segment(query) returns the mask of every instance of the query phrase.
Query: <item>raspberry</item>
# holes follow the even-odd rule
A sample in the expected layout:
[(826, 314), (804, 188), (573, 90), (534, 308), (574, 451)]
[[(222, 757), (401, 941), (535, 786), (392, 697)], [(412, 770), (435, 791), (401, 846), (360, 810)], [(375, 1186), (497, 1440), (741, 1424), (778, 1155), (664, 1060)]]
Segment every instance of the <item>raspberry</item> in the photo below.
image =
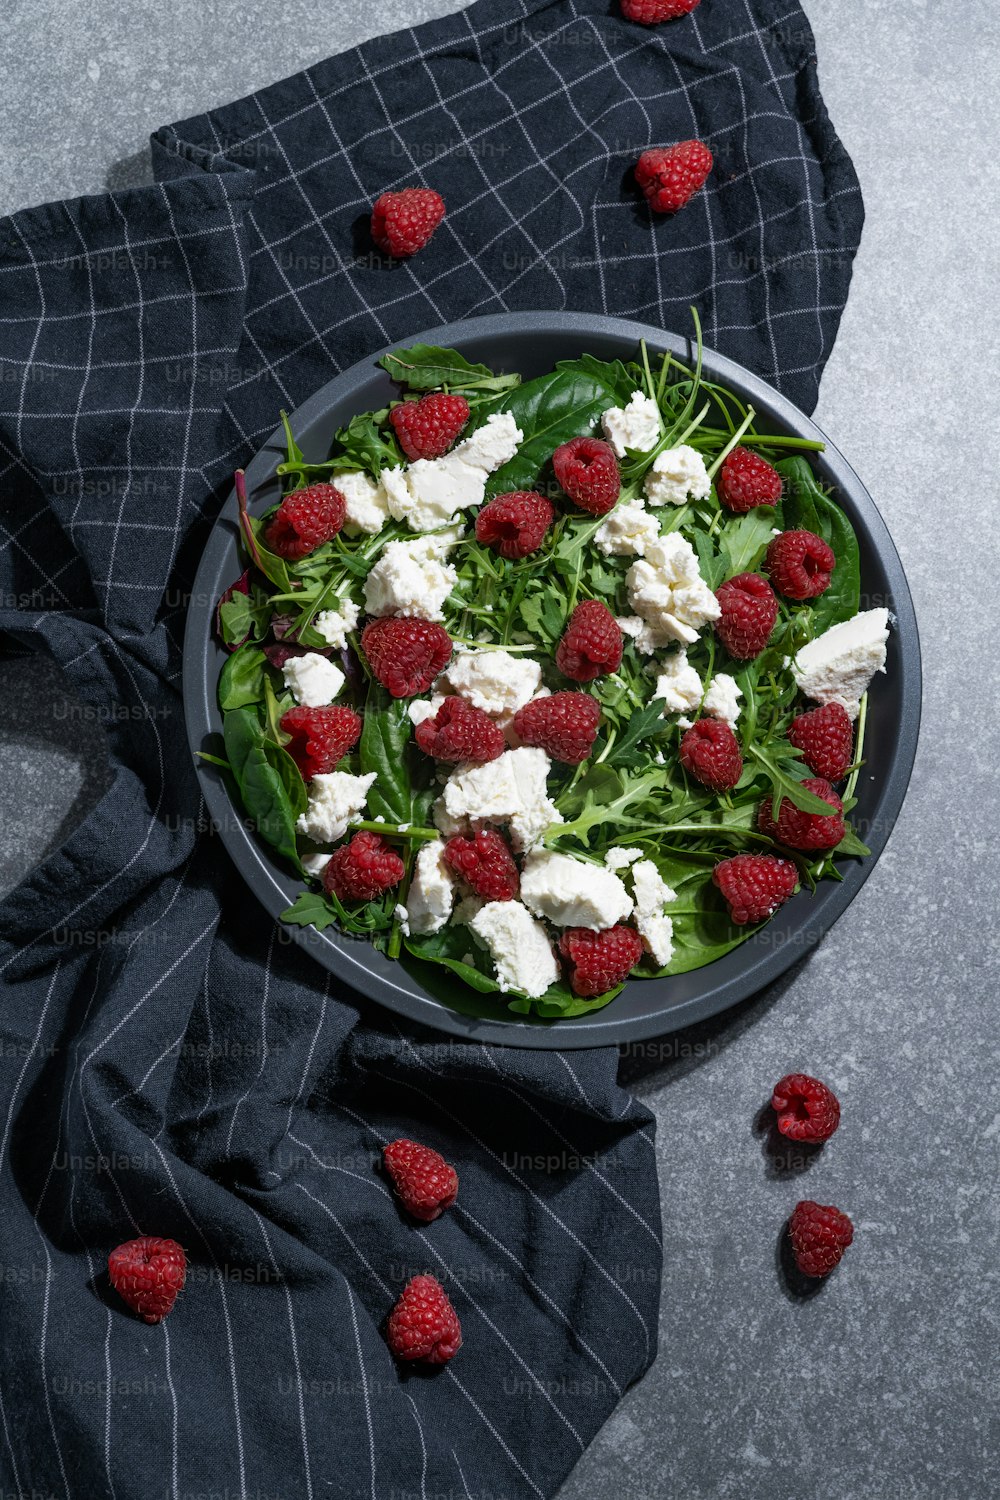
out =
[(387, 192), (381, 195), (374, 205), (371, 220), (372, 237), (379, 248), (396, 258), (407, 258), (426, 246), (445, 215), (445, 203), (437, 192), (425, 188), (409, 188), (394, 192)]
[(775, 856), (746, 853), (720, 861), (713, 871), (713, 882), (721, 892), (729, 907), (731, 920), (737, 925), (755, 924), (769, 918), (792, 894), (798, 882), (797, 868), (792, 862)]
[(681, 209), (705, 182), (713, 167), (713, 156), (708, 147), (698, 140), (688, 140), (667, 148), (653, 148), (642, 153), (634, 170), (637, 183), (655, 212), (674, 213)]
[(507, 747), (503, 732), (485, 712), (457, 696), (448, 696), (434, 716), (425, 720), (416, 727), (415, 738), (418, 745), (426, 754), (447, 762), (472, 762), (481, 764), (497, 759)]
[(721, 503), (730, 511), (741, 515), (760, 505), (775, 505), (781, 498), (783, 486), (781, 477), (776, 470), (760, 456), (741, 446), (737, 446), (726, 458), (719, 473), (717, 491)]
[(556, 666), (564, 675), (578, 682), (591, 681), (603, 674), (615, 672), (621, 664), (623, 645), (622, 633), (609, 609), (599, 600), (586, 600), (577, 605), (571, 615), (556, 651)]
[(385, 1146), (383, 1153), (384, 1164), (392, 1180), (396, 1193), (407, 1212), (423, 1222), (431, 1222), (455, 1202), (458, 1190), (458, 1175), (437, 1151), (409, 1139), (399, 1139)]
[(706, 787), (718, 793), (734, 788), (742, 774), (743, 764), (739, 744), (730, 725), (721, 719), (704, 718), (699, 720), (685, 732), (680, 742), (679, 757), (685, 771)]
[(434, 1365), (445, 1364), (457, 1353), (462, 1343), (460, 1322), (447, 1295), (435, 1277), (426, 1274), (413, 1277), (406, 1285), (389, 1318), (387, 1326), (387, 1340), (392, 1353), (399, 1359), (407, 1361), (419, 1360)]
[(389, 417), (403, 451), (410, 460), (434, 459), (443, 455), (449, 450), (469, 420), (470, 408), (464, 397), (455, 394), (429, 393), (414, 401), (403, 402), (391, 409)]
[(289, 561), (301, 560), (338, 533), (344, 522), (347, 503), (338, 489), (328, 483), (317, 483), (287, 495), (265, 528), (265, 542), (272, 552)]
[(788, 1231), (798, 1270), (808, 1277), (821, 1277), (828, 1275), (836, 1267), (853, 1238), (853, 1225), (848, 1216), (834, 1206), (825, 1206), (811, 1200), (802, 1200), (796, 1206), (789, 1220)]
[(352, 709), (343, 706), (319, 707), (296, 706), (285, 712), (280, 719), (280, 728), (292, 737), (285, 748), (295, 761), (304, 779), (308, 782), (317, 775), (331, 772), (339, 760), (353, 748), (361, 734), (362, 720)]
[(342, 901), (355, 901), (368, 902), (376, 899), (386, 890), (397, 885), (404, 875), (404, 862), (381, 835), (368, 831), (360, 831), (354, 835), (348, 843), (335, 850), (323, 872), (323, 884), (326, 891), (337, 896)]
[(782, 798), (777, 823), (772, 820), (772, 800), (769, 796), (762, 801), (758, 816), (758, 824), (760, 831), (797, 850), (807, 851), (831, 849), (841, 842), (845, 834), (842, 802), (828, 781), (820, 778), (804, 780), (800, 785), (835, 808), (835, 815), (805, 812), (796, 807), (788, 796)]
[(653, 25), (689, 14), (699, 4), (701, 0), (621, 0), (621, 10), (626, 19), (645, 25)]
[(836, 560), (834, 552), (823, 539), (806, 530), (785, 531), (772, 540), (767, 549), (764, 564), (775, 586), (785, 597), (795, 600), (804, 600), (818, 596), (829, 587)]
[(581, 508), (595, 516), (605, 515), (617, 502), (620, 491), (620, 477), (617, 460), (611, 446), (603, 440), (586, 436), (574, 438), (558, 447), (552, 455), (552, 463), (557, 481), (572, 501)]
[(542, 748), (552, 759), (571, 765), (577, 765), (588, 757), (591, 752), (601, 716), (601, 708), (597, 700), (582, 692), (562, 691), (549, 696), (536, 698), (517, 711), (513, 720), (515, 734), (523, 745)]
[(483, 544), (491, 547), (504, 558), (517, 559), (529, 555), (540, 547), (554, 516), (553, 507), (547, 499), (537, 492), (518, 491), (501, 495), (493, 499), (478, 512), (475, 525), (476, 538)]
[(777, 1127), (782, 1134), (792, 1140), (819, 1144), (829, 1139), (838, 1127), (840, 1119), (840, 1102), (826, 1084), (808, 1075), (794, 1072), (782, 1078), (773, 1090), (772, 1106), (777, 1115)]
[(456, 836), (449, 839), (444, 846), (444, 860), (453, 871), (464, 879), (476, 896), (486, 901), (504, 901), (513, 899), (519, 892), (519, 874), (508, 845), (500, 834), (492, 830), (481, 830), (472, 837)]
[(778, 615), (778, 602), (768, 582), (758, 574), (743, 573), (723, 583), (716, 591), (716, 597), (722, 612), (715, 624), (716, 634), (730, 655), (740, 660), (749, 660), (759, 655), (765, 648)]
[(584, 928), (568, 928), (559, 941), (560, 952), (571, 965), (570, 982), (573, 992), (581, 997), (592, 998), (601, 995), (624, 981), (643, 955), (642, 939), (634, 929), (623, 923), (597, 932)]
[(185, 1282), (186, 1272), (186, 1257), (182, 1246), (172, 1239), (144, 1236), (121, 1244), (111, 1252), (108, 1261), (109, 1279), (120, 1297), (148, 1324), (158, 1324), (171, 1310)]
[(421, 618), (401, 616), (377, 619), (368, 623), (362, 633), (362, 646), (375, 677), (394, 697), (407, 697), (425, 692), (451, 658), (452, 644), (449, 636), (441, 625)]
[(788, 739), (792, 745), (802, 751), (805, 762), (816, 775), (832, 782), (838, 781), (845, 775), (853, 756), (853, 729), (851, 720), (846, 710), (840, 703), (832, 702), (798, 715), (793, 721), (788, 732)]

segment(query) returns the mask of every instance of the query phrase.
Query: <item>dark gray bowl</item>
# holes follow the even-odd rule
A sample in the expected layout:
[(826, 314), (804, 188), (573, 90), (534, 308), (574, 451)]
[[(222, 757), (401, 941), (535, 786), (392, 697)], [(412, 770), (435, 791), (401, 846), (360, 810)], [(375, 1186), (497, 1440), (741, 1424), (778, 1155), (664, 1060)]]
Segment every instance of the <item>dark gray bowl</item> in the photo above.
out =
[[(478, 995), (441, 967), (409, 960), (391, 962), (365, 942), (330, 930), (286, 928), (317, 960), (362, 995), (417, 1021), (463, 1037), (528, 1047), (573, 1048), (632, 1041), (666, 1033), (734, 1005), (778, 977), (826, 933), (863, 885), (895, 824), (911, 774), (919, 728), (921, 682), (920, 653), (912, 601), (898, 555), (873, 501), (846, 461), (830, 445), (815, 461), (821, 479), (831, 485), (857, 531), (861, 551), (862, 607), (888, 606), (893, 618), (886, 675), (878, 677), (870, 692), (865, 772), (859, 780), (853, 821), (872, 850), (870, 860), (844, 860), (842, 882), (825, 882), (813, 897), (804, 892), (788, 902), (762, 931), (715, 963), (684, 975), (629, 983), (619, 997), (595, 1015), (551, 1023), (512, 1015), (498, 999)], [(653, 352), (668, 349), (683, 358), (691, 354), (686, 340), (641, 324), (589, 315), (542, 312), (483, 317), (416, 334), (412, 340), (459, 348), (469, 359), (531, 378), (550, 369), (555, 362), (587, 351), (601, 358), (631, 358), (643, 338)], [(240, 572), (234, 495), (209, 538), (198, 572), (186, 629), (183, 688), (189, 739), (194, 752), (222, 727), (215, 691), (225, 655), (213, 634), (214, 602)], [(275, 919), (295, 899), (301, 884), (245, 825), (221, 772), (199, 760), (199, 776), (209, 812), (244, 879)], [(292, 416), (292, 429), (308, 460), (325, 458), (333, 432), (355, 413), (384, 406), (396, 390), (371, 357), (330, 381)], [(813, 423), (763, 381), (723, 356), (705, 351), (705, 373), (754, 405), (761, 427), (777, 432), (827, 440)], [(280, 427), (246, 470), (253, 512), (266, 510), (281, 495), (274, 469), (285, 455)]]

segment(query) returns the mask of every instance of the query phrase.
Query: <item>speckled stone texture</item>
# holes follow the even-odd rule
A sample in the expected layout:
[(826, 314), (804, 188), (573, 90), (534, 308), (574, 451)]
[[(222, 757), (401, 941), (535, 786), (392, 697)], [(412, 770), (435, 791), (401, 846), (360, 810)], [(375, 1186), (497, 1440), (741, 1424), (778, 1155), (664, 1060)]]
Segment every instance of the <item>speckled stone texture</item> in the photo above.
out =
[[(895, 537), (913, 588), (925, 652), (926, 696), (920, 758), (899, 826), (864, 891), (819, 949), (770, 990), (715, 1024), (638, 1049), (624, 1060), (625, 1076), (658, 1117), (666, 1253), (659, 1362), (616, 1412), (563, 1489), (561, 1500), (766, 1500), (802, 1494), (820, 1500), (988, 1500), (1000, 1492), (995, 1309), (998, 1297), (998, 955), (996, 905), (1000, 884), (994, 528), (999, 375), (996, 270), (999, 13), (991, 0), (936, 6), (924, 0), (808, 0), (828, 106), (860, 173), (869, 215), (850, 302), (816, 417), (868, 484)], [(253, 89), (366, 36), (457, 9), (449, 0), (343, 0), (336, 6), (181, 0), (167, 8), (35, 0), (5, 20), (7, 55), (19, 58), (0, 95), (0, 208), (145, 180), (145, 140), (151, 128)], [(10, 886), (102, 788), (101, 727), (68, 709), (53, 671), (0, 662), (0, 878)], [(857, 1239), (834, 1278), (808, 1299), (793, 1292), (780, 1265), (778, 1232), (800, 1195), (837, 1203), (854, 1216)], [(820, 1155), (777, 1151), (755, 1119), (776, 1078), (793, 1067), (814, 1071), (834, 1085), (843, 1103), (842, 1128)]]

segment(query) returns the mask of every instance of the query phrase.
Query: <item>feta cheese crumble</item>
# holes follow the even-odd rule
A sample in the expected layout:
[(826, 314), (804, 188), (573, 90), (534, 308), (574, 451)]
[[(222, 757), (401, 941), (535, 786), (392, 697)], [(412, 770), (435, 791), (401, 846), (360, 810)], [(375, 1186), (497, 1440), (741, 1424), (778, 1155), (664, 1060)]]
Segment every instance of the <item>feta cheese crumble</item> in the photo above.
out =
[(410, 700), (407, 706), (407, 712), (412, 724), (416, 727), (426, 720), (435, 716), (441, 705), (445, 700), (445, 694), (434, 693), (430, 698), (417, 698)]
[(662, 671), (658, 674), (654, 694), (654, 698), (664, 698), (664, 714), (680, 713), (688, 709), (696, 709), (702, 701), (702, 683), (698, 672), (688, 663), (686, 649), (682, 648), (664, 659)]
[(669, 532), (648, 548), (645, 557), (632, 564), (626, 577), (629, 601), (636, 615), (650, 626), (650, 638), (659, 638), (662, 644), (672, 639), (688, 645), (694, 643), (702, 626), (719, 617), (721, 610), (714, 594), (701, 577), (697, 557), (690, 542), (678, 532)]
[(516, 990), (537, 999), (557, 980), (559, 972), (549, 939), (542, 924), (532, 918), (526, 907), (518, 900), (486, 903), (469, 923), (469, 929), (486, 945), (495, 966), (500, 991)]
[(665, 450), (656, 457), (646, 477), (644, 488), (649, 503), (655, 507), (670, 504), (677, 506), (683, 505), (689, 497), (696, 500), (706, 498), (710, 492), (711, 483), (704, 460), (696, 450), (688, 445), (683, 444), (675, 448)]
[(625, 868), (643, 856), (643, 849), (636, 847), (615, 846), (605, 853), (605, 863), (609, 869), (614, 870)]
[(503, 650), (466, 650), (457, 651), (441, 676), (454, 692), (458, 693), (474, 706), (501, 718), (510, 717), (538, 692), (541, 682), (541, 666), (526, 655), (513, 655)]
[(634, 865), (631, 871), (635, 901), (635, 924), (649, 952), (660, 968), (669, 963), (673, 950), (673, 931), (671, 918), (663, 910), (666, 903), (676, 899), (676, 893), (668, 886), (651, 860), (645, 859)]
[(404, 520), (415, 531), (430, 531), (447, 524), (462, 510), (483, 504), (487, 477), (514, 456), (524, 436), (509, 412), (491, 414), (484, 425), (441, 458), (432, 460), (418, 459), (406, 469), (399, 468), (382, 471), (380, 478), (386, 492), (389, 512), (396, 520)]
[(339, 649), (346, 647), (348, 634), (355, 629), (360, 615), (359, 606), (349, 598), (339, 600), (336, 608), (322, 611), (317, 614), (313, 622), (313, 627), (317, 633), (323, 637), (330, 646)]
[(875, 673), (885, 671), (888, 630), (888, 611), (883, 607), (858, 613), (849, 620), (835, 625), (800, 649), (792, 665), (792, 672), (797, 685), (806, 696), (820, 703), (839, 702), (852, 719), (856, 719), (860, 709), (860, 700)]
[(364, 583), (365, 610), (372, 616), (403, 615), (438, 621), (443, 618), (443, 605), (457, 582), (457, 570), (443, 560), (456, 539), (452, 531), (440, 536), (429, 536), (387, 543)]
[(654, 447), (661, 434), (661, 422), (659, 409), (655, 401), (637, 389), (632, 394), (625, 408), (614, 407), (607, 410), (602, 414), (601, 422), (604, 435), (618, 459), (624, 458), (627, 449), (644, 452)]
[(487, 824), (509, 824), (513, 845), (518, 850), (530, 848), (552, 824), (564, 821), (546, 794), (546, 782), (551, 763), (543, 749), (522, 747), (505, 752), (495, 760), (484, 765), (460, 767), (448, 777), (433, 810), (435, 824), (445, 837), (473, 830)]
[(309, 707), (321, 707), (330, 704), (342, 689), (345, 681), (345, 674), (324, 656), (314, 652), (309, 652), (301, 656), (290, 657), (282, 669), (285, 686), (290, 690), (297, 704)]
[(351, 822), (358, 820), (365, 807), (368, 792), (376, 777), (375, 772), (359, 775), (335, 771), (330, 773), (316, 775), (308, 786), (309, 800), (306, 811), (298, 817), (296, 830), (317, 842), (333, 843), (343, 838)]
[(594, 931), (613, 926), (632, 913), (632, 902), (621, 879), (610, 870), (563, 854), (542, 850), (529, 855), (522, 869), (520, 891), (523, 902), (534, 914), (562, 927), (583, 927)]
[(332, 478), (333, 485), (343, 495), (346, 505), (345, 526), (348, 530), (373, 535), (381, 530), (389, 515), (389, 499), (383, 484), (376, 482), (359, 470), (335, 474)]
[(739, 699), (743, 696), (742, 691), (731, 674), (719, 673), (712, 678), (704, 698), (703, 707), (705, 713), (726, 722), (734, 728), (740, 715)]
[(456, 892), (455, 882), (443, 858), (444, 842), (438, 839), (424, 844), (416, 858), (413, 875), (407, 895), (407, 913), (408, 931), (416, 935), (436, 932), (445, 925), (451, 912)]
[(594, 538), (596, 546), (605, 556), (616, 555), (644, 555), (648, 547), (658, 539), (660, 529), (658, 520), (646, 510), (641, 501), (635, 500), (615, 507), (597, 531)]

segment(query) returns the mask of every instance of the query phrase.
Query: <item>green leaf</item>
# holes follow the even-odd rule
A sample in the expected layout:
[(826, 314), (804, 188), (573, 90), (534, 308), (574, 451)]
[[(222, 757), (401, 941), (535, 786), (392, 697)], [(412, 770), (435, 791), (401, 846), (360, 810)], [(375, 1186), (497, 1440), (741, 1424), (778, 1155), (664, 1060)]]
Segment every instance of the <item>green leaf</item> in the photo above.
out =
[(731, 578), (743, 572), (752, 570), (759, 563), (760, 555), (771, 540), (771, 533), (776, 524), (774, 508), (770, 507), (759, 507), (747, 513), (724, 527), (720, 540), (720, 547), (725, 563), (724, 579)]
[(418, 803), (414, 795), (409, 764), (409, 748), (412, 736), (412, 726), (405, 699), (393, 699), (376, 681), (370, 686), (359, 748), (361, 773), (375, 772), (377, 777), (368, 794), (369, 816), (374, 819), (380, 815), (390, 824), (399, 824), (420, 821)]
[(663, 717), (664, 700), (658, 698), (636, 711), (628, 718), (625, 732), (616, 741), (602, 763), (608, 766), (637, 766), (644, 763), (644, 758), (639, 752), (638, 746), (657, 733), (666, 732), (669, 728)]
[(320, 932), (340, 921), (340, 916), (333, 902), (317, 891), (303, 890), (298, 896), (293, 905), (281, 913), (280, 920), (290, 925), (313, 926)]
[(455, 391), (476, 391), (499, 392), (518, 386), (521, 376), (514, 374), (497, 376), (486, 365), (469, 363), (457, 350), (418, 344), (383, 356), (378, 362), (394, 379), (410, 390), (427, 391), (446, 386)]
[(343, 428), (336, 433), (334, 441), (340, 451), (334, 454), (329, 465), (330, 472), (364, 469), (376, 480), (382, 469), (399, 467), (407, 461), (394, 436), (383, 432), (378, 419), (383, 413), (370, 414), (358, 414)]
[(779, 506), (780, 519), (773, 523), (785, 529), (807, 529), (823, 538), (833, 550), (836, 562), (829, 587), (810, 603), (815, 634), (820, 634), (834, 624), (850, 618), (858, 611), (860, 602), (860, 554), (857, 539), (850, 521), (838, 504), (819, 484), (808, 461), (801, 457), (791, 457), (775, 465), (783, 478), (785, 490)]
[(267, 660), (263, 651), (255, 646), (247, 645), (240, 648), (228, 657), (219, 679), (219, 704), (225, 712), (263, 701)]
[[(404, 946), (413, 957), (442, 965), (452, 971), (480, 993), (498, 993), (499, 988), (487, 955), (465, 926), (447, 925), (437, 933), (404, 938)], [(476, 959), (476, 966), (466, 963), (466, 954)]]
[(802, 782), (807, 778), (807, 767), (789, 758), (781, 761), (757, 745), (751, 744), (747, 748), (750, 755), (764, 767), (771, 782), (773, 795), (772, 818), (777, 818), (782, 800), (786, 795), (797, 808), (808, 813), (829, 816), (836, 816), (836, 809), (803, 786)]
[(855, 857), (863, 857), (870, 856), (871, 850), (864, 844), (851, 827), (847, 825), (845, 836), (830, 854), (833, 859), (838, 856)]
[(224, 715), (223, 730), (227, 757), (237, 782), (245, 810), (254, 821), (261, 835), (279, 852), (299, 866), (295, 825), (297, 817), (305, 810), (308, 799), (304, 782), (295, 763), (285, 751), (265, 737), (259, 721), (251, 708), (239, 708)]

